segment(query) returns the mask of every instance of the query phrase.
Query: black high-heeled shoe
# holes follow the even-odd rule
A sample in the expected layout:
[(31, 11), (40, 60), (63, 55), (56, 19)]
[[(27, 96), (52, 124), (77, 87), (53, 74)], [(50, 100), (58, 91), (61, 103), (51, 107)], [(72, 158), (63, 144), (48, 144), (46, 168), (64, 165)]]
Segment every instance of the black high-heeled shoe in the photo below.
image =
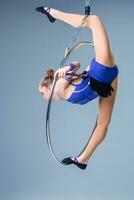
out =
[(75, 158), (74, 160), (70, 159), (72, 158), (70, 157), (63, 159), (62, 162), (63, 163), (67, 165), (74, 164), (80, 168), (81, 169), (86, 169), (87, 165), (88, 164), (79, 163), (76, 157)]
[(37, 11), (43, 14), (47, 15), (48, 18), (50, 22), (53, 22), (51, 23), (55, 22), (56, 19), (50, 14), (50, 9), (52, 8), (48, 7), (45, 9), (42, 5), (41, 7), (37, 7), (36, 10)]

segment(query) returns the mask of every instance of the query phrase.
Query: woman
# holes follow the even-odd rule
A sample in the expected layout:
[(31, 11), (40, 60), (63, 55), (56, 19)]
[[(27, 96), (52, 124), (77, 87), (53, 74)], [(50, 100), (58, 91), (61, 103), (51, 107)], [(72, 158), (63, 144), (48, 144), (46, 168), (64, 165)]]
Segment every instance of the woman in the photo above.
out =
[[(72, 62), (68, 65), (61, 69), (55, 72), (51, 69), (48, 70), (47, 74), (40, 83), (39, 87), (39, 91), (41, 92), (44, 99), (48, 100), (54, 78), (57, 78), (57, 82), (55, 87), (53, 99), (58, 100), (66, 100), (72, 103), (80, 104), (84, 104), (98, 97), (99, 108), (98, 115), (97, 124), (91, 139), (83, 153), (77, 157), (70, 157), (63, 159), (62, 163), (69, 164), (74, 164), (80, 168), (84, 170), (87, 166), (88, 161), (94, 151), (98, 145), (102, 142), (106, 135), (108, 127), (110, 122), (114, 104), (118, 86), (118, 69), (116, 65), (112, 50), (110, 46), (109, 40), (107, 35), (103, 24), (99, 18), (94, 15), (89, 15), (85, 23), (83, 24), (83, 28), (89, 28), (92, 30), (93, 40), (95, 52), (95, 57), (92, 61), (90, 66), (84, 71), (82, 75), (74, 79), (73, 76), (80, 67), (80, 62)], [(51, 22), (55, 22), (56, 19), (61, 20), (75, 27), (79, 27), (84, 16), (75, 14), (65, 13), (58, 10), (46, 7), (39, 7), (35, 9), (41, 13), (46, 15)]]

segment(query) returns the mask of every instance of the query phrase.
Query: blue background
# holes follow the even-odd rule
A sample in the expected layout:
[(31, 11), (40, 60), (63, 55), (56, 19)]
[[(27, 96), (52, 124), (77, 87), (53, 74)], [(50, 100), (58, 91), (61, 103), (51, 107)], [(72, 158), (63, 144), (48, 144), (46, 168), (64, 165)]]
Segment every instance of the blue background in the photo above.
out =
[[(108, 200), (126, 200), (134, 198), (134, 160), (133, 145), (134, 141), (133, 126), (133, 103), (134, 99), (133, 90), (133, 77), (134, 69), (133, 62), (134, 42), (133, 38), (134, 34), (134, 28), (133, 24), (134, 14), (133, 10), (134, 6), (134, 0), (121, 1), (93, 0), (91, 2), (92, 13), (100, 16), (106, 27), (116, 58), (117, 63), (120, 71), (120, 84), (112, 119), (108, 134), (104, 142), (99, 147), (91, 158), (85, 171), (80, 170), (74, 166), (59, 166), (51, 157), (47, 145), (45, 135), (45, 116), (47, 103), (44, 103), (38, 91), (38, 84), (46, 69), (50, 67), (57, 69), (60, 61), (63, 56), (66, 45), (76, 30), (72, 27), (59, 21), (53, 24), (50, 23), (46, 17), (34, 11), (36, 7), (42, 5), (47, 5), (68, 12), (84, 14), (85, 0), (79, 0), (75, 1), (69, 0), (56, 1), (18, 0), (0, 0), (0, 94), (0, 156), (0, 199), (3, 200), (72, 200)], [(52, 138), (54, 147), (57, 155), (61, 159), (67, 156), (73, 156), (78, 154), (86, 142), (93, 128), (97, 114), (97, 102), (96, 100), (84, 106), (72, 105), (66, 102), (54, 103), (52, 109)], [(71, 59), (80, 61), (85, 68), (88, 64), (94, 55), (93, 48), (85, 47), (80, 49), (73, 55)], [(91, 40), (91, 32), (87, 30), (82, 30), (78, 37), (77, 41), (84, 40)]]

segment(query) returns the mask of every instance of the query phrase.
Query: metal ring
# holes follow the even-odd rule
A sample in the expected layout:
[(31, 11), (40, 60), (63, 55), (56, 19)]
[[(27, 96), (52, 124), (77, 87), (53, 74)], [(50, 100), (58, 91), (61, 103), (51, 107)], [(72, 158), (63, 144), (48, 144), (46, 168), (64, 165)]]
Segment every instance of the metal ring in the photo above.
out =
[[(46, 136), (48, 147), (53, 158), (57, 163), (61, 165), (65, 165), (66, 164), (62, 163), (55, 153), (52, 145), (51, 139), (50, 122), (50, 115), (52, 100), (54, 90), (56, 83), (56, 81), (58, 80), (54, 79), (50, 95), (48, 102), (46, 116)], [(64, 67), (65, 64), (70, 55), (77, 49), (84, 45), (88, 45), (93, 47), (94, 46), (92, 42), (87, 41), (84, 41), (80, 42), (74, 46), (70, 49), (66, 49), (65, 52), (64, 56), (59, 65), (59, 69), (63, 67)], [(90, 135), (90, 137), (87, 144), (85, 146), (82, 151), (79, 155), (83, 152), (88, 144), (91, 137)]]

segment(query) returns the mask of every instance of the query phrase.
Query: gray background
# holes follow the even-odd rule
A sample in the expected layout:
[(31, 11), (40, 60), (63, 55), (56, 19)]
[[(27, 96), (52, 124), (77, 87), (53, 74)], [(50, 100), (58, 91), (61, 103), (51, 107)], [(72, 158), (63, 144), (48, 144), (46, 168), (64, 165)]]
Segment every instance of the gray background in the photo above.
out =
[[(75, 32), (75, 29), (63, 23), (58, 21), (54, 24), (49, 23), (47, 18), (34, 11), (35, 7), (42, 5), (48, 5), (64, 11), (78, 13), (84, 13), (85, 0), (65, 0), (59, 1), (51, 0), (47, 1), (27, 0), (0, 0), (0, 107), (0, 195), (0, 199), (3, 200), (72, 200), (90, 199), (95, 200), (126, 200), (134, 198), (134, 179), (133, 142), (134, 138), (133, 129), (133, 103), (134, 99), (133, 90), (133, 79), (134, 67), (132, 62), (134, 49), (133, 41), (134, 29), (133, 23), (134, 15), (134, 0), (121, 1), (93, 0), (91, 2), (92, 12), (100, 16), (103, 20), (110, 38), (120, 72), (120, 85), (111, 123), (106, 139), (93, 155), (89, 162), (88, 167), (84, 172), (73, 166), (59, 166), (51, 157), (47, 145), (45, 137), (45, 123), (46, 103), (44, 103), (38, 91), (38, 84), (46, 68), (52, 66), (56, 69), (63, 55), (67, 43)], [(72, 155), (76, 155), (80, 152), (93, 128), (97, 113), (97, 102), (96, 100), (84, 106), (72, 105), (66, 102), (54, 103), (52, 110), (52, 137), (55, 150), (60, 159)], [(94, 55), (91, 48), (86, 47), (81, 49), (73, 55), (72, 60), (78, 59), (85, 68)], [(91, 32), (87, 30), (83, 30), (78, 37), (77, 41), (82, 40), (91, 40)]]

